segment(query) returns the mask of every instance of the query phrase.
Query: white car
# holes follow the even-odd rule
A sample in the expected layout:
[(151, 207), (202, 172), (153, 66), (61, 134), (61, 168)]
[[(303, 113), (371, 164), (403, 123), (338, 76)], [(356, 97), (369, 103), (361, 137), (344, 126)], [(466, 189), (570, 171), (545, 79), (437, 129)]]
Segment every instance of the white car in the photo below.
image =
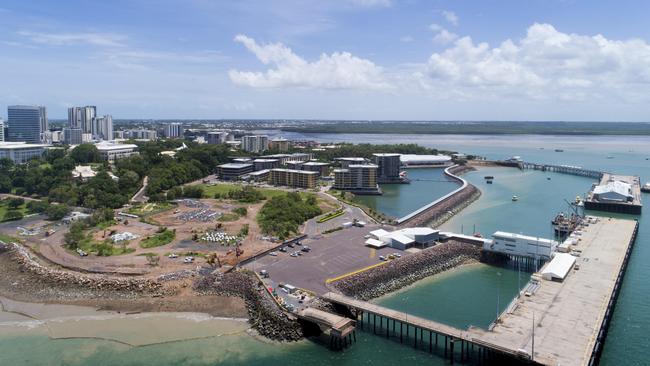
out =
[(194, 257), (190, 256), (184, 258), (184, 263), (193, 263), (194, 259)]
[(382, 254), (382, 256), (379, 256), (379, 259), (382, 261), (386, 261), (386, 256), (385, 258)]
[(394, 256), (397, 258), (401, 258), (401, 254), (400, 254), (396, 252), (397, 253), (393, 253), (393, 257)]
[(269, 256), (277, 256), (278, 254), (278, 253), (274, 251), (267, 254), (271, 255)]
[(178, 257), (178, 255), (174, 253), (172, 253), (168, 255), (168, 258), (173, 259), (179, 258)]

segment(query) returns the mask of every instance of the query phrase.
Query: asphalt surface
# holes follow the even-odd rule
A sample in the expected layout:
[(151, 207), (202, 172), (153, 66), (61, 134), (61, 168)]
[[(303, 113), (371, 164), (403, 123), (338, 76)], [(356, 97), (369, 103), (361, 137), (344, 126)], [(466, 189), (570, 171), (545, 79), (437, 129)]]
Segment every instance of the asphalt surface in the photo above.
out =
[(291, 252), (301, 249), (300, 245), (288, 249), (286, 253), (280, 252), (275, 256), (267, 255), (245, 266), (258, 272), (264, 269), (268, 271), (272, 282), (288, 284), (313, 291), (319, 294), (329, 291), (325, 285), (326, 280), (381, 262), (378, 256), (386, 256), (392, 253), (399, 253), (404, 256), (410, 254), (388, 247), (377, 250), (365, 246), (365, 237), (370, 231), (378, 229), (378, 224), (361, 228), (353, 227), (317, 238), (309, 238), (301, 241), (313, 250), (298, 257), (290, 257)]

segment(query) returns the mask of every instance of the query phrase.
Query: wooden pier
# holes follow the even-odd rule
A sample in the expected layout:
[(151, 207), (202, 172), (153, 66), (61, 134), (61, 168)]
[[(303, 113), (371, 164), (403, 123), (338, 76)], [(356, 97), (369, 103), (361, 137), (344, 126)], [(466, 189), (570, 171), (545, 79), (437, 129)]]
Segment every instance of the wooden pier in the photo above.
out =
[(604, 172), (599, 171), (595, 170), (585, 169), (576, 166), (562, 165), (545, 164), (529, 162), (519, 162), (518, 165), (520, 169), (529, 169), (561, 173), (592, 178), (599, 179), (603, 176)]
[(347, 307), (356, 318), (360, 327), (380, 336), (412, 344), (415, 348), (439, 354), (450, 362), (480, 362), (487, 361), (541, 365), (592, 366), (597, 364), (625, 271), (638, 232), (638, 221), (630, 220), (602, 218), (582, 229), (579, 242), (574, 249), (578, 256), (576, 262), (579, 267), (571, 270), (562, 282), (537, 279), (537, 289), (531, 294), (520, 293), (487, 330), (473, 327), (463, 330), (454, 327), (331, 292), (324, 294), (323, 299), (337, 305)]

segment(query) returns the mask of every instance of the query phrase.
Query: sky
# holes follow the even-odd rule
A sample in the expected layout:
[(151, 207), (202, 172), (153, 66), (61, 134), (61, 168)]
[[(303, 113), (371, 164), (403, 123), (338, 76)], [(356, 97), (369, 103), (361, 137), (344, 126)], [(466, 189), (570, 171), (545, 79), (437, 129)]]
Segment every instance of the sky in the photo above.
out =
[(3, 0), (0, 5), (0, 117), (6, 117), (7, 104), (45, 104), (50, 118), (66, 118), (68, 106), (97, 105), (99, 114), (112, 114), (114, 118), (189, 119), (339, 119), (372, 120), (650, 121), (650, 2), (643, 0), (594, 1), (566, 0), (261, 0), (121, 0), (97, 1)]

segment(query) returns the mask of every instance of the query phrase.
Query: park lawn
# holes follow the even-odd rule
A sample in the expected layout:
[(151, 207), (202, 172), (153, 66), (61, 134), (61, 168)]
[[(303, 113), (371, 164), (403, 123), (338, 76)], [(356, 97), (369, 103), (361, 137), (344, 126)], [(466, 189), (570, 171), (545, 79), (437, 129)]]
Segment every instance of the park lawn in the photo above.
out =
[(151, 248), (160, 246), (165, 245), (172, 242), (175, 238), (175, 232), (171, 230), (166, 230), (160, 233), (157, 233), (151, 236), (144, 239), (140, 242), (140, 248)]
[(173, 203), (165, 202), (157, 202), (155, 203), (148, 203), (141, 205), (139, 205), (129, 208), (127, 212), (131, 214), (140, 215), (138, 216), (156, 214), (174, 207)]
[[(232, 190), (240, 190), (243, 186), (242, 184), (234, 183), (219, 183), (211, 185), (207, 184), (202, 184), (204, 191), (204, 197), (209, 198), (213, 198), (216, 193), (223, 195), (227, 193)], [(261, 192), (267, 200), (268, 199), (282, 195), (288, 192), (287, 190), (272, 188), (264, 188), (253, 186), (257, 190)], [(300, 191), (298, 192), (304, 200), (312, 192), (305, 192)]]
[(127, 246), (128, 242), (124, 245), (120, 244), (113, 244), (108, 241), (108, 245), (104, 245), (104, 243), (93, 239), (90, 233), (79, 243), (78, 247), (87, 253), (91, 253), (98, 254), (99, 249), (100, 245), (104, 247), (104, 256), (111, 256), (127, 254), (131, 253), (136, 250)]

